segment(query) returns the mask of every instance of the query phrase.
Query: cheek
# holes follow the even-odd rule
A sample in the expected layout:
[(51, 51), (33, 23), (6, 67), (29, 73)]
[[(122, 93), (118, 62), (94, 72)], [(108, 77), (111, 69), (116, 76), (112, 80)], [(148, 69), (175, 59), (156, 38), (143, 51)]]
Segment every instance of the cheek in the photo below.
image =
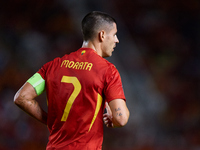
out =
[(103, 48), (104, 46), (104, 52), (108, 52), (112, 50), (113, 48), (114, 43), (113, 45), (114, 41), (114, 38), (113, 38), (109, 36), (107, 36), (107, 39), (106, 37), (105, 42)]
[(111, 38), (108, 38), (107, 42), (107, 46), (109, 47), (113, 47), (112, 46), (114, 42), (115, 41)]

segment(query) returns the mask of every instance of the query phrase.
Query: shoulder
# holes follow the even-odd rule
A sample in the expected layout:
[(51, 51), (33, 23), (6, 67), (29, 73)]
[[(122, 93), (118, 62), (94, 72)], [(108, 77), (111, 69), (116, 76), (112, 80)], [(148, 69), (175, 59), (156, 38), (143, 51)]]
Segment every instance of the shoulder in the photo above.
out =
[(102, 64), (106, 67), (110, 69), (113, 68), (115, 68), (114, 64), (110, 62), (104, 58), (95, 53), (96, 58), (95, 56), (94, 58), (96, 62), (97, 61)]
[(47, 68), (50, 67), (51, 67), (55, 65), (60, 63), (62, 58), (58, 57), (57, 57), (52, 60), (43, 65), (43, 67)]
[(116, 67), (113, 63), (110, 62), (105, 59), (105, 62), (107, 66), (108, 70), (108, 72), (113, 73), (114, 72), (118, 72), (117, 68)]
[(38, 73), (44, 78), (46, 74), (47, 71), (48, 73), (48, 71), (53, 69), (54, 68), (55, 68), (60, 64), (61, 60), (61, 58), (59, 57), (57, 57), (52, 60), (46, 63), (39, 69)]

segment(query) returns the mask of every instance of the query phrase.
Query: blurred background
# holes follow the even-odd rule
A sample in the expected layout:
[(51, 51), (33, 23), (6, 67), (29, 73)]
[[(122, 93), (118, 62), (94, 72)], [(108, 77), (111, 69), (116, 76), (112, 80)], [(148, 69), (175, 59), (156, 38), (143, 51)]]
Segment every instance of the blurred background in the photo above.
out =
[[(118, 129), (111, 129), (105, 128), (103, 150), (200, 150), (200, 36), (200, 0), (194, 0), (183, 1), (175, 0), (105, 0), (99, 1), (87, 0), (0, 0), (0, 150), (44, 150), (47, 143), (49, 134), (46, 126), (38, 122), (19, 109), (13, 102), (13, 97), (16, 92), (25, 82), (30, 77), (45, 63), (55, 58), (76, 50), (82, 46), (82, 39), (80, 22), (85, 15), (91, 11), (95, 10), (107, 12), (117, 20), (118, 26), (118, 37), (120, 42), (115, 49), (112, 57), (107, 59), (116, 65), (121, 75), (128, 106), (131, 114), (129, 122), (125, 127)], [(46, 109), (45, 93), (38, 98), (39, 103)]]

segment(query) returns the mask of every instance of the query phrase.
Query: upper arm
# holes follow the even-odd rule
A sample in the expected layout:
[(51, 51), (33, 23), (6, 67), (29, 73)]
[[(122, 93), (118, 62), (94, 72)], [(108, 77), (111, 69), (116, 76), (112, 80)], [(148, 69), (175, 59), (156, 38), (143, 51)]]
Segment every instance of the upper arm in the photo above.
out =
[(129, 111), (127, 107), (126, 102), (122, 99), (115, 99), (109, 102), (110, 111), (111, 110), (114, 123), (116, 123), (116, 125), (120, 126), (124, 126), (128, 121), (129, 115)]
[(26, 82), (20, 89), (16, 94), (14, 98), (14, 103), (23, 110), (30, 115), (39, 121), (45, 124), (46, 126), (47, 122), (47, 113), (43, 110), (35, 99), (38, 96), (35, 90), (35, 89), (30, 83)]
[(26, 83), (22, 86), (16, 94), (14, 98), (14, 101), (17, 105), (17, 102), (24, 100), (31, 99), (33, 99), (42, 93), (45, 89), (45, 81), (39, 73), (35, 73), (32, 77), (28, 79)]
[(15, 104), (19, 104), (24, 100), (33, 99), (38, 96), (37, 95), (37, 94), (34, 88), (30, 83), (26, 82), (19, 90), (15, 95), (14, 100)]

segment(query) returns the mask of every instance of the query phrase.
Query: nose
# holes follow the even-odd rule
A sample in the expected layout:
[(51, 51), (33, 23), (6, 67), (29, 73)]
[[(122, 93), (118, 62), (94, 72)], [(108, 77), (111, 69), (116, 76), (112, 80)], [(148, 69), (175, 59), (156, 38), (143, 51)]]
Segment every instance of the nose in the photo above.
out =
[(117, 36), (116, 35), (115, 42), (115, 43), (119, 43), (119, 40)]

